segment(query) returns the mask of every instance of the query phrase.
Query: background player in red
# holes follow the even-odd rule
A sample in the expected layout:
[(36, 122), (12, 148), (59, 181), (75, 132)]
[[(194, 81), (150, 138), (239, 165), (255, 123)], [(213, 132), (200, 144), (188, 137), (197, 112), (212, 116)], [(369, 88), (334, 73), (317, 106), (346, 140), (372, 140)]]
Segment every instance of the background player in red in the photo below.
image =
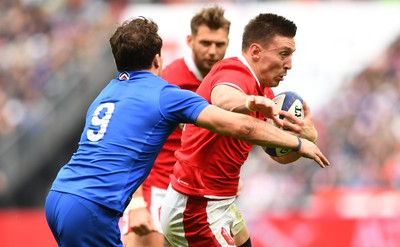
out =
[[(127, 209), (124, 213), (122, 230), (124, 246), (150, 246), (159, 247), (163, 246), (164, 238), (161, 232), (161, 226), (159, 220), (160, 207), (170, 180), (169, 176), (172, 172), (173, 166), (176, 161), (174, 153), (181, 146), (180, 142), (182, 130), (178, 127), (169, 137), (165, 143), (155, 162), (151, 172), (138, 191), (133, 195), (133, 199)], [(193, 16), (190, 24), (191, 34), (187, 36), (186, 41), (191, 50), (191, 56), (183, 57), (175, 60), (162, 71), (162, 77), (169, 82), (185, 89), (196, 91), (202, 80), (208, 73), (214, 64), (224, 58), (228, 46), (229, 40), (230, 21), (224, 17), (224, 9), (216, 5), (211, 7), (206, 7)], [(148, 222), (157, 230), (149, 234), (139, 235), (141, 231), (140, 225)], [(130, 229), (133, 228), (138, 234)]]
[[(252, 246), (249, 235), (239, 240), (233, 238), (240, 229), (235, 229), (235, 223), (243, 218), (234, 203), (240, 177), (240, 170), (252, 147), (250, 143), (215, 134), (191, 124), (187, 124), (182, 135), (182, 147), (175, 154), (177, 159), (171, 179), (171, 185), (168, 189), (161, 211), (161, 221), (164, 233), (166, 237), (172, 246)], [(293, 22), (275, 14), (260, 14), (246, 25), (242, 40), (242, 56), (224, 59), (216, 64), (205, 78), (196, 92), (210, 103), (226, 110), (246, 114), (262, 119), (268, 114), (258, 107), (265, 101), (273, 98), (274, 94), (271, 88), (278, 86), (292, 67), (292, 55), (295, 50), (294, 37), (298, 28)], [(303, 121), (288, 113), (281, 113), (290, 121), (285, 121), (285, 129), (299, 137), (315, 142), (317, 136), (317, 132), (313, 124), (309, 107), (304, 102), (305, 116)], [(291, 163), (300, 157), (296, 151), (274, 159), (280, 163)]]

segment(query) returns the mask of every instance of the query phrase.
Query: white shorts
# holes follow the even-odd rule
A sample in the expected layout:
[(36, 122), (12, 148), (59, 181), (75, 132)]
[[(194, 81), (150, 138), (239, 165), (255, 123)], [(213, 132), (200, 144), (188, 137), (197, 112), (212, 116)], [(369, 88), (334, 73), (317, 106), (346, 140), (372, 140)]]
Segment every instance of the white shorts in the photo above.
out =
[(219, 200), (209, 199), (204, 197), (188, 196), (182, 194), (169, 187), (161, 211), (161, 222), (164, 234), (171, 246), (178, 246), (182, 247), (189, 246), (193, 247), (216, 246), (230, 247), (235, 246), (233, 236), (240, 232), (245, 226), (244, 220), (234, 203), (236, 197)]
[[(151, 187), (150, 190), (151, 197), (150, 201), (146, 201), (148, 209), (149, 209), (151, 215), (157, 231), (161, 233), (162, 233), (162, 230), (160, 220), (160, 216), (161, 206), (165, 197), (166, 193), (166, 190), (155, 187)], [(121, 233), (122, 235), (126, 234), (132, 230), (129, 227), (129, 210), (125, 210), (122, 217), (121, 216), (120, 225)], [(126, 208), (129, 209), (130, 205)]]

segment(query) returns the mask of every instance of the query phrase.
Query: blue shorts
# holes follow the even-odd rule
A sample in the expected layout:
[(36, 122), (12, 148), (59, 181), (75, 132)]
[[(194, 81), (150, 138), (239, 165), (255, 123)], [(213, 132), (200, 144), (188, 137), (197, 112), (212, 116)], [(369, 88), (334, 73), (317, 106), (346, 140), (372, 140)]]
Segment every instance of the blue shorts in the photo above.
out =
[(45, 208), (46, 219), (55, 239), (59, 246), (67, 247), (111, 246), (122, 247), (118, 223), (122, 213), (110, 209), (101, 205), (75, 195), (54, 191), (50, 191), (46, 199)]

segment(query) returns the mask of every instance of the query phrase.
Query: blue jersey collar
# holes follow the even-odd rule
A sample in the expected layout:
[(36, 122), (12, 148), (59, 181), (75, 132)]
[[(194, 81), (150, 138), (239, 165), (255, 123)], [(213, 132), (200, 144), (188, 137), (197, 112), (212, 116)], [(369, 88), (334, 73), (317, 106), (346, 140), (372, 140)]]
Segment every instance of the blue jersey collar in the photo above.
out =
[(146, 73), (152, 73), (148, 71), (122, 71), (124, 72), (119, 72), (117, 78), (118, 80), (123, 81), (131, 80), (135, 75)]

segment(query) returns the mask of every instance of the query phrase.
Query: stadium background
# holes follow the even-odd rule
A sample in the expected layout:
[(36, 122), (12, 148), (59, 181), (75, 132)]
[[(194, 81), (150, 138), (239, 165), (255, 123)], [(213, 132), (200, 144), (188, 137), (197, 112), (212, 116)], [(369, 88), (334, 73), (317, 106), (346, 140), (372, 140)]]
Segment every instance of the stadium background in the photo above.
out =
[[(242, 1), (219, 1), (226, 10), (226, 15), (232, 22), (229, 47), (227, 56), (237, 55), (240, 50), (241, 31), (246, 22), (260, 12), (273, 12), (283, 15), (296, 22), (298, 29), (293, 68), (283, 83), (275, 92), (295, 90), (309, 102), (320, 134), (318, 143), (333, 165), (327, 169), (321, 169), (311, 161), (303, 159), (292, 165), (282, 166), (274, 164), (258, 147), (254, 149), (242, 172), (246, 187), (237, 201), (252, 231), (253, 246), (314, 247), (383, 247), (400, 246), (400, 136), (398, 131), (400, 118), (400, 1)], [(170, 1), (27, 0), (2, 0), (0, 6), (0, 246), (56, 246), (44, 219), (43, 206), (46, 194), (56, 173), (75, 150), (88, 104), (108, 81), (116, 75), (107, 40), (118, 24), (124, 19), (140, 15), (152, 18), (159, 24), (164, 43), (163, 54), (166, 63), (189, 52), (184, 42), (189, 30), (189, 22), (192, 15), (210, 1)]]

